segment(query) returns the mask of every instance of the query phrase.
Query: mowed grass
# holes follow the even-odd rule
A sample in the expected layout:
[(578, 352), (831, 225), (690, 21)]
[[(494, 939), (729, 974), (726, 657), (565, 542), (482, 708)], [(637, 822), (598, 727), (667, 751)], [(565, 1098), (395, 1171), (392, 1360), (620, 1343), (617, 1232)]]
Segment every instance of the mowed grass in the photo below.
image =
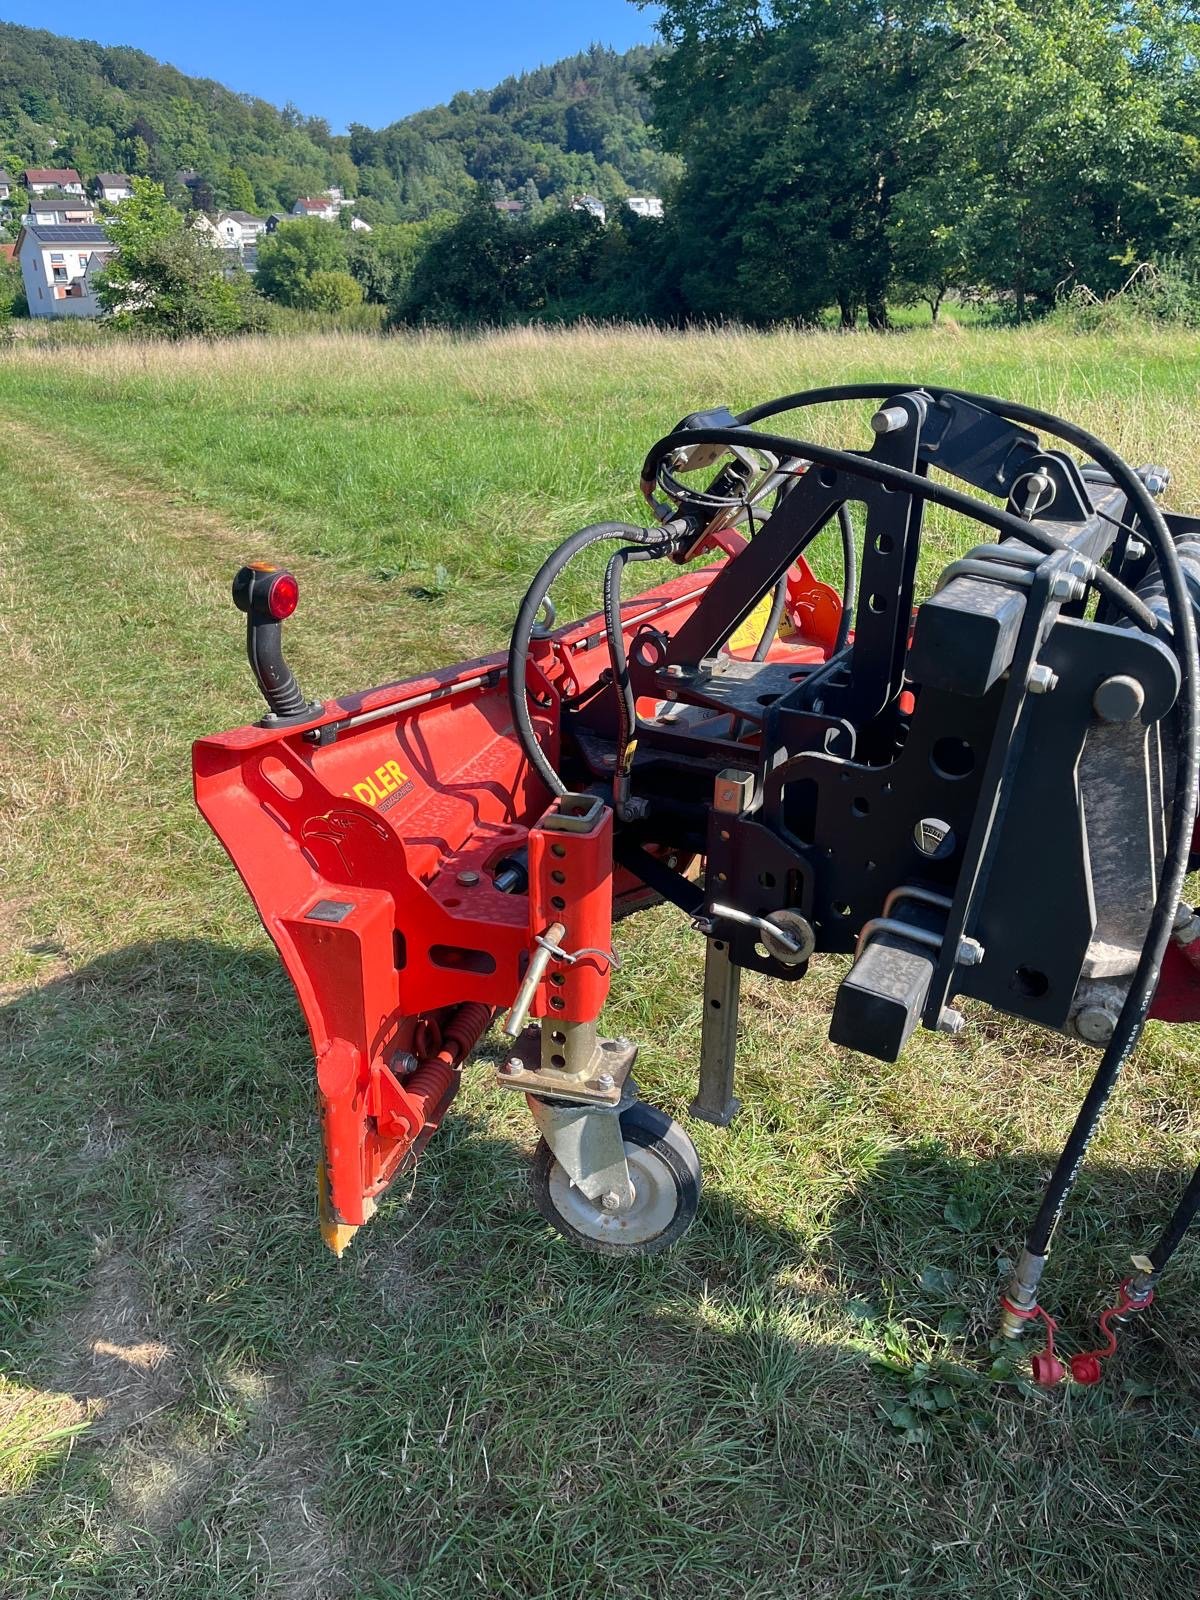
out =
[[(1189, 1243), (1099, 1391), (1039, 1393), (988, 1346), (999, 1284), (1095, 1061), (1089, 1053), (977, 1010), (958, 1039), (921, 1035), (893, 1068), (830, 1046), (826, 1018), (842, 965), (830, 961), (800, 987), (746, 980), (741, 1038), (743, 1116), (727, 1134), (694, 1124), (708, 1185), (697, 1224), (669, 1257), (624, 1265), (577, 1254), (543, 1227), (526, 1194), (530, 1119), (477, 1071), (423, 1161), (337, 1263), (315, 1231), (313, 1075), (300, 1013), (238, 880), (191, 807), (189, 741), (258, 715), (227, 581), (246, 556), (292, 562), (303, 586), (290, 649), (307, 687), (328, 695), (502, 646), (523, 586), (552, 543), (586, 520), (639, 514), (635, 481), (645, 449), (685, 411), (833, 381), (881, 377), (953, 382), (1048, 406), (1099, 430), (1131, 458), (1172, 467), (1174, 504), (1200, 506), (1200, 338), (1163, 335), (1125, 342), (946, 329), (897, 337), (599, 332), (22, 351), (0, 361), (2, 703), (0, 1209), (0, 1595), (95, 1597), (693, 1597), (1193, 1596), (1200, 1574), (1197, 1452), (1200, 1261)], [(1116, 1098), (1057, 1243), (1045, 1294), (1078, 1349), (1132, 1250), (1146, 1244), (1197, 1157), (1197, 1031), (1153, 1028)], [(702, 950), (674, 913), (663, 909), (622, 924), (609, 1025), (639, 1040), (644, 1095), (681, 1118), (694, 1088)], [(586, 565), (559, 589), (560, 615), (595, 608), (597, 570)], [(863, 441), (866, 407), (845, 416), (847, 443)]]

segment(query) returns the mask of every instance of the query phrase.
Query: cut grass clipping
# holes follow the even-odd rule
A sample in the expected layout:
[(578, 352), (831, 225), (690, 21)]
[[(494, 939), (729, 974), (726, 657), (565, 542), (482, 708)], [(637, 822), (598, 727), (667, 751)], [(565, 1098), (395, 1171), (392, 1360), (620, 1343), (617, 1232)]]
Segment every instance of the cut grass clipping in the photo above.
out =
[[(1199, 339), (1174, 333), (1122, 339), (952, 331), (896, 337), (579, 332), (14, 351), (0, 361), (1, 886), (4, 995), (0, 999), (0, 1595), (211, 1600), (251, 1597), (858, 1597), (1193, 1596), (1200, 1578), (1200, 1476), (1195, 1472), (1200, 1271), (1189, 1243), (1099, 1392), (1039, 1394), (988, 1349), (997, 1289), (1094, 1063), (1084, 1050), (977, 1010), (958, 1039), (920, 1034), (895, 1068), (847, 1055), (825, 1038), (839, 962), (794, 987), (747, 977), (740, 1043), (742, 1117), (728, 1133), (694, 1125), (708, 1184), (698, 1223), (670, 1256), (626, 1264), (577, 1254), (542, 1226), (525, 1187), (533, 1130), (522, 1105), (471, 1076), (443, 1131), (340, 1264), (321, 1247), (313, 1215), (313, 1072), (298, 1009), (239, 882), (191, 807), (189, 741), (259, 715), (227, 584), (243, 558), (288, 561), (303, 585), (288, 649), (309, 691), (331, 695), (501, 647), (524, 585), (552, 543), (591, 519), (639, 515), (636, 473), (648, 445), (690, 409), (882, 374), (1004, 393), (1082, 420), (1134, 460), (1171, 466), (1174, 505), (1200, 506)], [(1117, 1094), (1057, 1243), (1046, 1291), (1071, 1327), (1082, 1332), (1196, 1160), (1197, 1031), (1153, 1027)], [(645, 1096), (681, 1117), (695, 1085), (701, 945), (671, 910), (624, 922), (607, 1026), (639, 1040)], [(596, 608), (599, 568), (582, 562), (556, 597), (562, 617)], [(936, 523), (926, 582), (950, 550)], [(848, 442), (865, 439), (862, 407), (846, 414)]]

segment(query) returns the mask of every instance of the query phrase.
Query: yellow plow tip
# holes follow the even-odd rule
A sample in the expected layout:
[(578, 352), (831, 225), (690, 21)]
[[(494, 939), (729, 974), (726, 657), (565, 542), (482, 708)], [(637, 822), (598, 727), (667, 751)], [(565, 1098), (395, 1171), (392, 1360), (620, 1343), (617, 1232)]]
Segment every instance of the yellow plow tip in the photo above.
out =
[(317, 1164), (316, 1173), (318, 1204), (318, 1214), (321, 1237), (328, 1248), (340, 1259), (357, 1230), (358, 1225), (342, 1223), (334, 1213), (331, 1205), (328, 1181), (323, 1157)]

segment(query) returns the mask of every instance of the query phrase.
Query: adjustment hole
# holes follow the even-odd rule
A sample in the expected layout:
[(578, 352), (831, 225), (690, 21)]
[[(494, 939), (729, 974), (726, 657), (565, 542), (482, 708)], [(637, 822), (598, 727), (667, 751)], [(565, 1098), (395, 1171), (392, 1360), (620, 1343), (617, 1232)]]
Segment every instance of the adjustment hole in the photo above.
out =
[(721, 1009), (721, 1000), (714, 998), (709, 1001), (711, 1009), (717, 1010)]
[(870, 813), (870, 802), (866, 797), (860, 796), (855, 796), (851, 803), (851, 810), (853, 815), (860, 818), (865, 817)]
[(551, 855), (560, 859), (566, 856), (566, 847), (560, 844), (556, 843), (551, 845)]
[(758, 876), (758, 883), (765, 888), (770, 888), (774, 887), (776, 882), (774, 874), (768, 871), (763, 871)]
[(842, 901), (832, 902), (832, 909), (836, 916), (845, 918), (850, 916), (851, 912), (851, 907), (849, 903)]
[(1048, 992), (1050, 985), (1046, 974), (1037, 969), (1026, 966), (1020, 966), (1015, 971), (1010, 981), (1010, 989), (1027, 998), (1040, 998)]
[(956, 780), (967, 776), (973, 771), (975, 764), (975, 754), (970, 744), (959, 737), (947, 736), (936, 741), (931, 749), (930, 761), (935, 774), (947, 780)]
[(563, 885), (566, 881), (566, 877), (565, 873), (558, 869), (553, 869), (550, 875), (552, 882), (558, 885)]
[(565, 1009), (565, 1000), (559, 995), (552, 995), (550, 999), (550, 1004), (552, 1008), (558, 1011)]
[(565, 983), (565, 975), (560, 973), (553, 973), (550, 980), (555, 987), (562, 987)]
[(875, 536), (874, 546), (875, 551), (882, 556), (886, 556), (892, 553), (895, 547), (894, 537), (886, 533), (880, 533)]
[(551, 1055), (551, 1062), (554, 1067), (559, 1068), (565, 1067), (566, 1063), (566, 1059), (564, 1055), (560, 1053), (556, 1053)]
[(818, 472), (818, 480), (822, 486), (829, 488), (833, 487), (837, 481), (837, 471), (833, 468), (829, 466), (822, 466)]
[(887, 597), (881, 593), (876, 592), (871, 594), (868, 599), (868, 606), (871, 612), (878, 614), (885, 612), (887, 608)]
[(565, 910), (565, 900), (563, 896), (556, 895), (551, 897), (551, 905), (555, 910)]
[(771, 959), (770, 953), (766, 946), (761, 942), (756, 942), (754, 949), (755, 954), (765, 961)]
[(566, 1043), (566, 1037), (564, 1032), (560, 1029), (554, 1029), (551, 1035), (552, 1042), (560, 1045)]

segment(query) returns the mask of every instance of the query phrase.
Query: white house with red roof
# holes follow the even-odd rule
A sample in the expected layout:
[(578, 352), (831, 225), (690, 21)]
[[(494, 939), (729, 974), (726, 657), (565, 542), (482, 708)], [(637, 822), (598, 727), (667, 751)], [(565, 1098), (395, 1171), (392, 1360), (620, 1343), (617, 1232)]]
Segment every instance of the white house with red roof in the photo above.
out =
[(340, 209), (340, 201), (328, 195), (316, 197), (304, 197), (297, 199), (292, 209), (292, 215), (298, 217), (316, 217), (322, 220), (337, 221)]
[(23, 183), (31, 194), (36, 195), (52, 190), (72, 194), (85, 195), (84, 187), (79, 175), (74, 169), (26, 169), (23, 173)]

